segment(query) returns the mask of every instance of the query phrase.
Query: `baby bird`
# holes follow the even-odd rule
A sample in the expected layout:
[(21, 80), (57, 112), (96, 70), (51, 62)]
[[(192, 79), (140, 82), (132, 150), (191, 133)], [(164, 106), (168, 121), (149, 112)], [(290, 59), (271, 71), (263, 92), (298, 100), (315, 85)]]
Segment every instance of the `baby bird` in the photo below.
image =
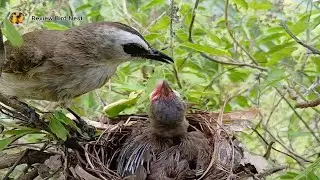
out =
[(167, 81), (161, 81), (154, 90), (151, 95), (151, 100), (149, 110), (149, 115), (151, 126), (151, 130), (153, 134), (162, 137), (167, 137), (169, 138), (181, 136), (185, 136), (187, 134), (187, 130), (189, 123), (185, 117), (186, 109), (186, 105), (174, 92), (169, 86)]
[(150, 124), (140, 127), (135, 128), (131, 135), (126, 141), (119, 154), (117, 172), (123, 177), (128, 179), (143, 180), (147, 179), (150, 180), (184, 180), (197, 178), (208, 167), (211, 157), (212, 147), (202, 132), (194, 131), (188, 132), (189, 124), (185, 117), (186, 111), (186, 105), (175, 93), (170, 87), (167, 81), (161, 81), (151, 94), (149, 110), (149, 116)]

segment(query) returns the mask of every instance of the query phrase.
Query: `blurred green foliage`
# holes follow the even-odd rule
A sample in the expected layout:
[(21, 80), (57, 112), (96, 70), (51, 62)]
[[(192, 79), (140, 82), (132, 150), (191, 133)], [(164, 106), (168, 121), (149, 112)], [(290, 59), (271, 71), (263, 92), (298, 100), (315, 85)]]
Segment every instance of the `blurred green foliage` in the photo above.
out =
[[(320, 108), (293, 109), (297, 102), (314, 100), (320, 97), (320, 56), (314, 54), (294, 41), (280, 25), (280, 21), (285, 21), (292, 33), (305, 43), (314, 47), (320, 49), (320, 5), (319, 1), (305, 0), (230, 0), (228, 7), (228, 23), (232, 34), (242, 47), (235, 43), (227, 30), (225, 15), (225, 0), (200, 0), (198, 8), (194, 9), (195, 0), (175, 0), (172, 7), (169, 0), (29, 0), (22, 1), (12, 0), (5, 3), (1, 1), (1, 21), (8, 12), (18, 10), (27, 14), (25, 22), (18, 28), (22, 34), (39, 28), (58, 30), (64, 30), (71, 27), (92, 22), (103, 21), (120, 21), (138, 29), (151, 44), (174, 58), (175, 62), (174, 66), (156, 63), (144, 60), (139, 60), (122, 64), (113, 78), (101, 89), (86, 94), (74, 100), (72, 108), (79, 114), (91, 118), (105, 113), (111, 116), (145, 112), (148, 105), (148, 98), (158, 79), (167, 79), (170, 83), (194, 108), (210, 111), (218, 111), (228, 97), (234, 97), (226, 106), (225, 111), (243, 110), (252, 107), (258, 107), (261, 111), (261, 117), (254, 121), (257, 130), (268, 142), (276, 141), (274, 147), (295, 157), (295, 159), (277, 151), (271, 151), (270, 160), (276, 165), (289, 165), (288, 172), (279, 173), (270, 177), (270, 179), (320, 179), (320, 167), (319, 163), (320, 149), (320, 143), (316, 137), (320, 137)], [(265, 153), (267, 145), (260, 139), (258, 135), (250, 130), (246, 130), (236, 135), (247, 148), (261, 155)], [(50, 120), (50, 127), (58, 137), (65, 139), (68, 133), (62, 125), (72, 126), (72, 124), (61, 121), (61, 117)], [(30, 16), (70, 16), (83, 17), (82, 21), (33, 21)], [(6, 32), (6, 38), (20, 43), (13, 31)], [(0, 148), (14, 140), (11, 136), (0, 141)], [(193, 12), (196, 14), (191, 34), (192, 42), (190, 40), (190, 28)], [(227, 62), (235, 64), (247, 64), (244, 66), (230, 65), (216, 62)], [(314, 163), (306, 162), (295, 155), (299, 155)], [(252, 58), (256, 61), (258, 65), (252, 64)], [(201, 53), (208, 55), (210, 59), (204, 57)], [(250, 66), (259, 66), (261, 69)]]

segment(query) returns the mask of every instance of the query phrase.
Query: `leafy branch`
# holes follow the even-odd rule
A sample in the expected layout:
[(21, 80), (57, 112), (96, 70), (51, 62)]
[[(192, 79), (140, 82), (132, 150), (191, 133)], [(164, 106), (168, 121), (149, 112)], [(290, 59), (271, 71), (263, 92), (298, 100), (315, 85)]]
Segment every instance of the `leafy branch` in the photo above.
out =
[(259, 65), (258, 64), (251, 54), (237, 41), (233, 35), (233, 34), (230, 27), (228, 19), (229, 0), (226, 0), (225, 5), (225, 24), (228, 32), (230, 36), (236, 45), (240, 47), (251, 60), (255, 65)]
[[(208, 60), (215, 62), (220, 64), (237, 66), (242, 67), (248, 67), (262, 71), (267, 71), (267, 69), (259, 66), (258, 65), (257, 63), (253, 64), (242, 63), (228, 62), (218, 60), (202, 52), (200, 52), (200, 55)], [(192, 11), (192, 16), (190, 24), (188, 29), (189, 29), (188, 41), (192, 43), (193, 43), (192, 36), (192, 32), (196, 15), (196, 9), (197, 9), (199, 4), (199, 0), (196, 0)], [(252, 59), (254, 63), (255, 61), (251, 55), (245, 50), (243, 49), (247, 54), (251, 60)], [(231, 36), (234, 41), (239, 45), (239, 47), (243, 48), (239, 43), (239, 42), (235, 40), (231, 33)], [(228, 7), (228, 0), (226, 3), (226, 7)], [(226, 16), (228, 15), (226, 10)], [(229, 31), (231, 32), (231, 30)], [(227, 22), (227, 19), (226, 20)]]
[(320, 51), (317, 49), (311, 46), (306, 44), (299, 39), (290, 31), (288, 27), (284, 21), (281, 21), (280, 24), (290, 37), (294, 39), (297, 43), (310, 50), (313, 54), (317, 54), (320, 55)]
[(304, 125), (313, 136), (318, 143), (320, 144), (320, 140), (319, 136), (316, 135), (314, 131), (310, 128), (308, 124), (300, 115), (290, 103), (288, 99), (286, 99), (279, 89), (275, 87), (274, 87), (276, 90), (281, 96), (292, 110), (296, 115), (298, 118)]

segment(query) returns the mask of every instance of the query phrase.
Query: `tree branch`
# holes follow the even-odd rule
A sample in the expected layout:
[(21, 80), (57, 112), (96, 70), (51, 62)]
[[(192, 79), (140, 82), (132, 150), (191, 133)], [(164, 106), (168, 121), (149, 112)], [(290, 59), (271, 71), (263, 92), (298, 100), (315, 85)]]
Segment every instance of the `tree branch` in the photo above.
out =
[(257, 177), (261, 178), (264, 177), (268, 176), (275, 173), (283, 170), (289, 167), (287, 166), (279, 166), (281, 167), (277, 167), (270, 169), (269, 169), (263, 172), (258, 174)]
[(302, 108), (315, 107), (319, 105), (320, 105), (320, 98), (312, 101), (305, 102), (299, 103), (298, 102), (295, 106), (295, 108)]
[[(272, 146), (271, 147), (272, 149), (291, 158), (297, 162), (297, 163), (303, 167), (304, 167), (301, 161), (300, 161), (300, 158), (286, 152), (284, 152)], [(266, 145), (267, 145), (271, 144), (258, 132), (255, 128), (251, 128), (260, 138)], [(303, 159), (301, 159), (301, 160), (305, 160)], [(306, 161), (309, 162), (311, 161)]]
[(290, 31), (288, 27), (284, 21), (281, 21), (280, 24), (290, 37), (296, 41), (297, 43), (310, 50), (313, 54), (317, 54), (320, 55), (320, 51), (317, 49), (313, 47), (306, 44), (299, 39)]
[(274, 87), (277, 91), (283, 98), (289, 106), (300, 120), (308, 130), (314, 137), (317, 142), (320, 143), (320, 139), (315, 133), (309, 126), (307, 122), (303, 119), (295, 109), (279, 90), (275, 87)]
[(248, 67), (256, 69), (263, 71), (267, 71), (267, 69), (256, 65), (251, 64), (241, 63), (228, 62), (220, 61), (209, 56), (203, 53), (200, 53), (201, 56), (211, 61), (213, 61), (220, 64), (230, 65), (242, 67)]

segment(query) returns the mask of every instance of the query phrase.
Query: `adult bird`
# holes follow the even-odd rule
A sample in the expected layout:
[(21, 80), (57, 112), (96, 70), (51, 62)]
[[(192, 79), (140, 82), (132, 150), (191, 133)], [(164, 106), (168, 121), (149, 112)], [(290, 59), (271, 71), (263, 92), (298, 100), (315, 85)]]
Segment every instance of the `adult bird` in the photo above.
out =
[(15, 100), (28, 99), (54, 101), (68, 104), (72, 99), (95, 89), (102, 87), (115, 72), (118, 66), (125, 61), (131, 61), (143, 58), (168, 63), (173, 61), (170, 57), (153, 48), (149, 44), (138, 31), (127, 25), (117, 22), (97, 22), (83, 25), (63, 31), (49, 30), (37, 30), (23, 35), (24, 44), (20, 47), (13, 47), (10, 42), (5, 42), (6, 54), (6, 59), (4, 63), (0, 80), (0, 94)]
[(196, 131), (188, 132), (189, 124), (185, 117), (186, 111), (186, 104), (176, 94), (170, 87), (166, 81), (161, 81), (151, 94), (149, 110), (149, 118), (150, 122), (149, 126), (142, 126), (143, 128), (135, 128), (126, 141), (120, 151), (117, 161), (118, 162), (117, 171), (121, 176), (129, 179), (142, 180), (179, 180), (194, 179), (201, 175), (210, 163), (212, 148), (209, 141), (202, 132)]

